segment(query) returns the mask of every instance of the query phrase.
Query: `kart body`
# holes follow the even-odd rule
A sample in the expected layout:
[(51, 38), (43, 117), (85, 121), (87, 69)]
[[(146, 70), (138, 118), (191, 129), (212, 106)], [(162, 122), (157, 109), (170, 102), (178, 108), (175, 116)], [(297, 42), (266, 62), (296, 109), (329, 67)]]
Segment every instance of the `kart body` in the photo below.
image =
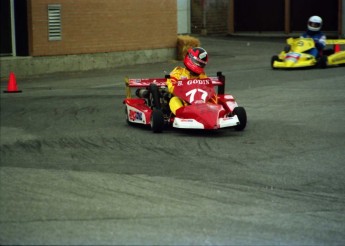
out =
[(321, 52), (320, 57), (316, 58), (308, 53), (309, 49), (315, 48), (315, 44), (312, 38), (288, 38), (287, 41), (287, 45), (283, 51), (278, 55), (272, 56), (271, 61), (271, 67), (274, 69), (304, 68), (311, 67), (317, 67), (324, 68), (332, 66), (345, 65), (345, 51), (340, 51), (340, 45), (345, 45), (345, 39), (340, 39), (326, 40), (326, 45), (333, 45), (333, 49), (326, 49)]
[[(185, 79), (177, 81), (174, 91), (174, 95), (182, 101), (184, 106), (180, 108), (176, 111), (176, 115), (170, 111), (169, 102), (172, 95), (167, 92), (167, 88), (166, 81), (169, 76), (162, 78), (134, 79), (125, 79), (127, 96), (123, 101), (125, 105), (126, 120), (130, 125), (137, 124), (149, 125), (154, 132), (161, 132), (165, 126), (169, 125), (175, 128), (215, 130), (221, 128), (233, 128), (240, 131), (246, 127), (247, 117), (244, 107), (239, 107), (233, 96), (229, 94), (224, 94), (225, 78), (219, 71), (216, 77), (210, 77), (203, 79)], [(132, 97), (131, 89), (136, 89), (136, 97)], [(218, 86), (218, 93), (215, 91)]]

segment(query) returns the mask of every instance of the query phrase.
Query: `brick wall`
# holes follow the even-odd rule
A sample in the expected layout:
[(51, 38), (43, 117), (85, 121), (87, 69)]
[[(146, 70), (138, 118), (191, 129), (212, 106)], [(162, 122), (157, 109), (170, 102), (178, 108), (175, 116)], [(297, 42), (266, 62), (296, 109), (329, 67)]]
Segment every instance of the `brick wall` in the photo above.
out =
[[(171, 48), (176, 47), (177, 31), (177, 5), (176, 0), (30, 0), (28, 4), (29, 42), (30, 56), (37, 56), (75, 54), (124, 51), (152, 49)], [(58, 41), (48, 41), (48, 19), (47, 8), (48, 4), (61, 4), (62, 36), (62, 40)]]

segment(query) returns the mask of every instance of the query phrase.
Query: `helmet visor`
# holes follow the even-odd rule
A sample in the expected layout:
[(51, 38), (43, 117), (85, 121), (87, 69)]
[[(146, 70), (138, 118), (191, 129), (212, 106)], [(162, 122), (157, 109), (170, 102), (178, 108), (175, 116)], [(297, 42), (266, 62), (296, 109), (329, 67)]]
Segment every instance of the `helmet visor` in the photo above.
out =
[(321, 25), (321, 23), (313, 22), (309, 22), (309, 26), (316, 28), (319, 28)]
[(200, 59), (194, 56), (190, 53), (189, 52), (189, 57), (192, 62), (199, 67), (204, 68), (206, 66), (207, 62)]

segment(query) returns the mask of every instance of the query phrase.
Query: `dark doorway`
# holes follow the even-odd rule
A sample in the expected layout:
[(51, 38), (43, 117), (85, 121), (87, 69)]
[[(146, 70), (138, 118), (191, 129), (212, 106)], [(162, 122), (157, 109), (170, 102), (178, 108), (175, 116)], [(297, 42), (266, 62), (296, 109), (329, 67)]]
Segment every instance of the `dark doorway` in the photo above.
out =
[(257, 32), (284, 31), (284, 0), (234, 0), (235, 24), (234, 22), (235, 31), (250, 31)]
[[(15, 34), (16, 56), (28, 56), (28, 33), (27, 10), (27, 0), (14, 0), (14, 20)], [(11, 0), (0, 0), (0, 34), (0, 56), (13, 56), (12, 42), (12, 38), (11, 21), (12, 21), (11, 14)]]
[(0, 29), (0, 34), (1, 32), (0, 39), (0, 54), (1, 56), (5, 56), (12, 55), (12, 51), (11, 32), (11, 17), (10, 4), (10, 0), (0, 0), (0, 24), (1, 22)]
[(27, 0), (14, 0), (15, 19), (16, 41), (16, 50), (17, 56), (28, 56), (28, 28), (27, 7)]
[(323, 20), (323, 24), (322, 31), (338, 31), (338, 0), (328, 0), (327, 3), (323, 0), (291, 0), (291, 29), (294, 31), (305, 31), (307, 28), (307, 22), (310, 16), (316, 15), (320, 16)]

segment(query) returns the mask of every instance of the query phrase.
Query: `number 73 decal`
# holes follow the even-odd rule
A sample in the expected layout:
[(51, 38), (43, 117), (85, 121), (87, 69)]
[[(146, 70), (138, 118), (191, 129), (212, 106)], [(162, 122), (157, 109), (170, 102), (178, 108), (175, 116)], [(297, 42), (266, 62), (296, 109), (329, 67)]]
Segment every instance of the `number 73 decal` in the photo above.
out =
[(186, 94), (187, 97), (190, 96), (189, 98), (189, 102), (191, 103), (196, 100), (199, 100), (199, 98), (205, 102), (208, 95), (208, 92), (204, 90), (200, 89), (193, 89), (189, 91)]

